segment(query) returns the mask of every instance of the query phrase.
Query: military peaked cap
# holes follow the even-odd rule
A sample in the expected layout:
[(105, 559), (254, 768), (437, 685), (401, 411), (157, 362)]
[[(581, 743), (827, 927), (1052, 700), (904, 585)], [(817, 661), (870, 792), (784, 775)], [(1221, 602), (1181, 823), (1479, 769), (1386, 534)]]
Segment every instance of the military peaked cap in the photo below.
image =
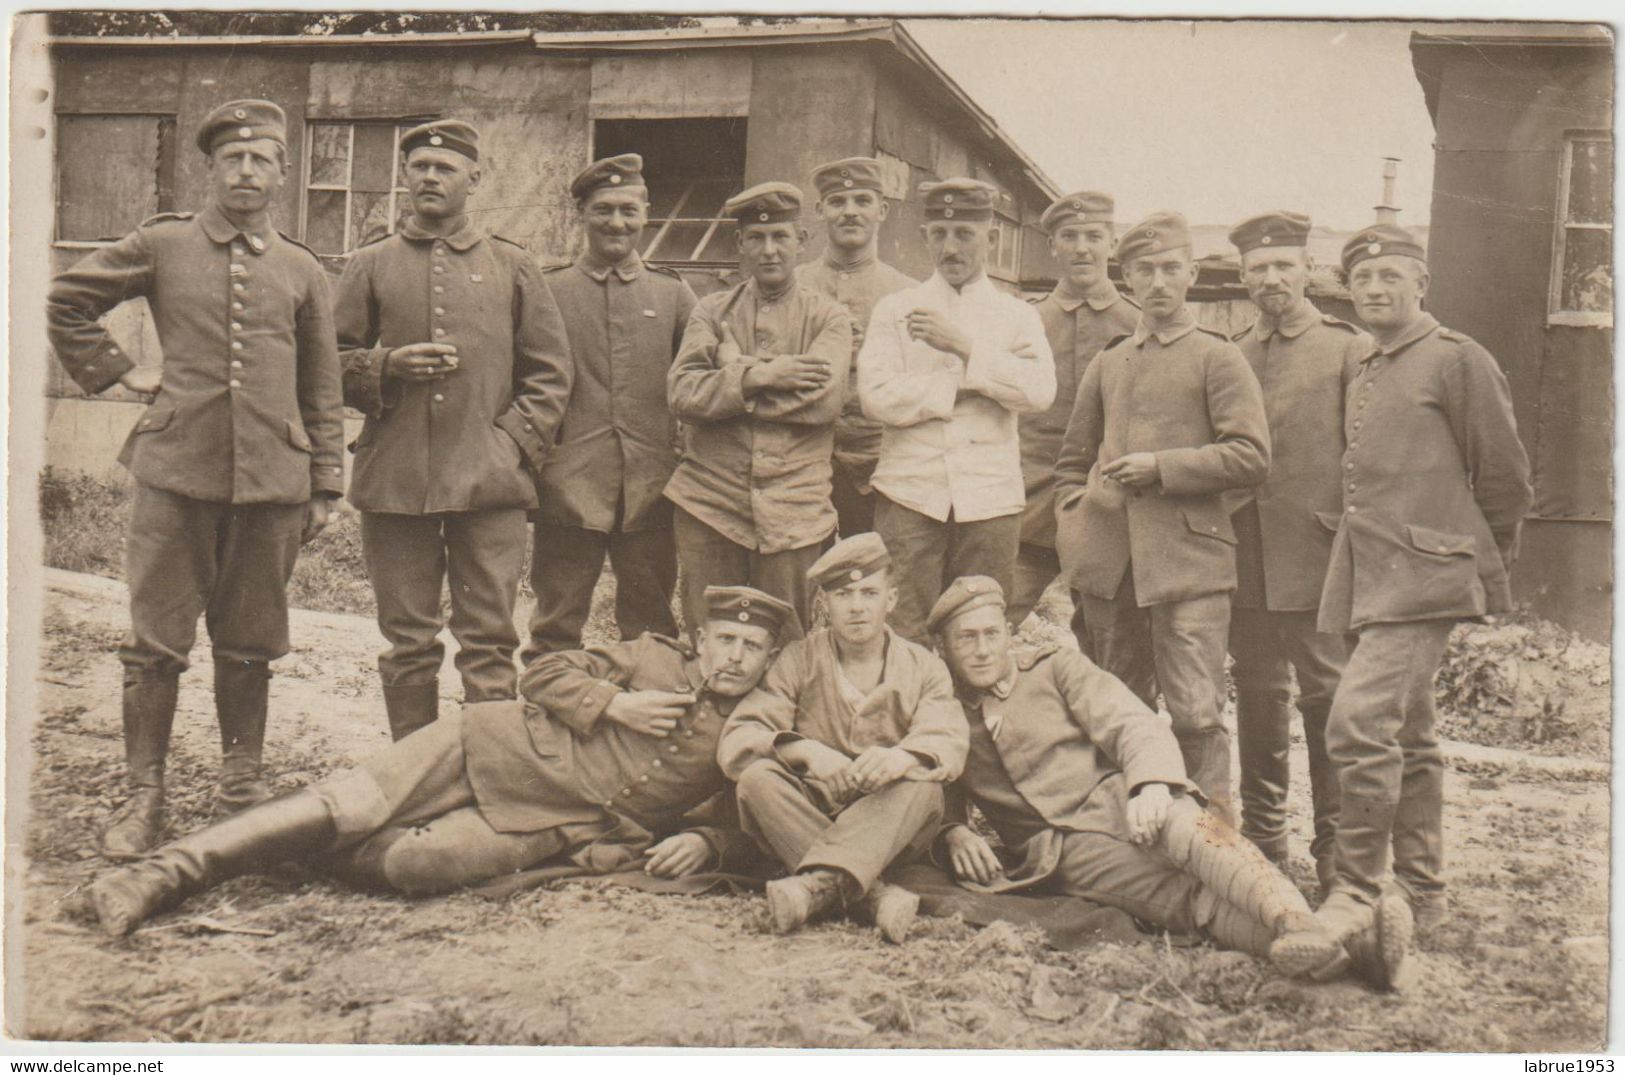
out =
[(646, 186), (642, 173), (643, 160), (640, 154), (628, 153), (594, 161), (575, 176), (569, 186), (570, 195), (578, 202), (599, 188), (642, 188)]
[(708, 620), (747, 624), (767, 628), (775, 638), (779, 637), (785, 625), (796, 617), (793, 607), (781, 600), (759, 590), (745, 586), (707, 586), (704, 592)]
[(835, 192), (857, 189), (867, 189), (879, 192), (883, 190), (880, 162), (876, 158), (864, 157), (852, 157), (820, 165), (813, 171), (813, 183), (821, 198)]
[(243, 99), (228, 102), (217, 107), (206, 117), (198, 129), (196, 143), (206, 155), (222, 144), (233, 141), (244, 141), (263, 138), (273, 140), (286, 147), (286, 118), (282, 109), (273, 102), (255, 99)]
[(1242, 254), (1263, 247), (1306, 247), (1312, 223), (1309, 216), (1295, 212), (1281, 210), (1268, 212), (1246, 219), (1230, 230), (1228, 239)]
[(815, 561), (807, 571), (808, 582), (821, 589), (836, 589), (869, 576), (888, 566), (892, 562), (889, 551), (878, 533), (866, 532), (839, 541)]
[(926, 624), (928, 631), (934, 634), (941, 632), (953, 618), (978, 608), (994, 605), (1002, 609), (1006, 604), (1004, 592), (999, 582), (988, 576), (963, 576), (954, 580), (935, 602), (927, 617)]
[(1408, 256), (1426, 262), (1425, 250), (1409, 231), (1395, 224), (1379, 223), (1356, 232), (1346, 243), (1341, 253), (1342, 266), (1347, 271), (1360, 261), (1379, 256), (1394, 254)]
[(1040, 218), (1040, 229), (1051, 235), (1061, 227), (1071, 223), (1095, 222), (1114, 223), (1115, 199), (1109, 194), (1093, 191), (1081, 191), (1063, 196), (1048, 207)]
[(918, 189), (923, 199), (926, 219), (989, 220), (993, 218), (993, 207), (1000, 194), (992, 185), (971, 178), (952, 178), (939, 182), (922, 183)]
[(742, 224), (787, 222), (799, 219), (803, 200), (802, 192), (794, 185), (777, 181), (758, 184), (729, 198), (722, 207), (723, 215), (735, 218)]
[(413, 128), (400, 137), (400, 153), (406, 157), (414, 150), (421, 147), (441, 148), (454, 151), (474, 161), (478, 162), (480, 135), (476, 128), (465, 122), (453, 119), (431, 121)]
[(1174, 249), (1191, 247), (1191, 239), (1188, 225), (1183, 214), (1171, 211), (1159, 211), (1146, 217), (1125, 231), (1117, 244), (1116, 257), (1124, 267), (1133, 259), (1165, 252)]

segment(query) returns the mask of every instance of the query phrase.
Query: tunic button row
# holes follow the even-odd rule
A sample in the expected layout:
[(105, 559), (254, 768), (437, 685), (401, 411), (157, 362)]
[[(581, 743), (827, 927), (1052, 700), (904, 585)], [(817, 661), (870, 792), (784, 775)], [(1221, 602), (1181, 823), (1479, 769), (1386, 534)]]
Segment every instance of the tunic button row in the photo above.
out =
[(657, 758), (652, 761), (652, 767), (659, 768), (663, 766), (663, 760)]
[(240, 293), (246, 290), (244, 284), (240, 282), (234, 282), (232, 285), (233, 290)]
[(230, 364), (232, 369), (243, 369), (243, 363), (238, 360), (232, 360)]
[(237, 340), (231, 341), (231, 348), (236, 351), (241, 351), (243, 348), (243, 343)]
[(444, 294), (444, 286), (439, 284), (435, 284), (432, 291), (436, 294)]
[(232, 388), (240, 388), (241, 386), (240, 381), (234, 378), (229, 381), (229, 386)]
[(233, 331), (238, 332), (243, 331), (243, 325), (239, 322), (233, 321), (230, 326)]
[(437, 274), (443, 274), (445, 270), (444, 266), (440, 264), (436, 264), (433, 268), (433, 272)]
[[(445, 312), (444, 308), (436, 306), (433, 311), (436, 316), (443, 316)], [(437, 287), (437, 291), (439, 290)]]
[(436, 393), (433, 398), (435, 402), (444, 402), (445, 398), (443, 394)]
[(437, 326), (434, 330), (434, 335), (437, 337), (444, 337), (446, 333), (445, 329)]
[[(673, 754), (678, 753), (680, 748), (675, 744), (670, 744), (667, 748), (668, 752)], [(685, 733), (690, 735), (692, 733)]]
[(232, 304), (232, 309), (235, 311), (240, 312), (245, 308), (242, 302), (234, 300)]
[(436, 244), (434, 248), (434, 253), (438, 256), (444, 256), (446, 251), (444, 246), (440, 244)]

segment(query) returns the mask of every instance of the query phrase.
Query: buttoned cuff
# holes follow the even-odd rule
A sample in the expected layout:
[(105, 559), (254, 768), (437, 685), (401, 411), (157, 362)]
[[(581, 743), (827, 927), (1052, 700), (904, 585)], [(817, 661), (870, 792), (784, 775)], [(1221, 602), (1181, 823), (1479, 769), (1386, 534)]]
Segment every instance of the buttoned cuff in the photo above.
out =
[(1185, 495), (1214, 492), (1208, 484), (1200, 481), (1197, 476), (1197, 464), (1203, 448), (1179, 448), (1152, 452), (1156, 460), (1160, 490), (1168, 495)]
[(526, 419), (516, 410), (511, 407), (496, 418), (495, 424), (511, 437), (519, 448), (521, 454), (534, 476), (540, 476), (548, 453), (548, 446), (532, 422)]
[(757, 405), (757, 398), (747, 395), (743, 383), (746, 373), (764, 359), (753, 359), (724, 366), (722, 370), (724, 376), (722, 394), (722, 404), (730, 409), (737, 405), (736, 413), (753, 414)]
[(343, 375), (344, 403), (371, 417), (381, 417), (386, 409), (396, 401), (398, 390), (391, 390), (384, 378), (385, 367), (390, 348), (380, 346), (369, 349), (359, 349), (346, 353)]
[(117, 384), (124, 374), (136, 365), (110, 336), (105, 336), (84, 360), (64, 364), (75, 381), (86, 393), (94, 395), (107, 390)]
[(602, 680), (593, 684), (585, 693), (574, 709), (569, 714), (559, 714), (560, 718), (575, 731), (584, 734), (590, 733), (595, 727), (610, 702), (623, 691), (621, 687), (607, 680)]
[(325, 495), (335, 499), (342, 498), (344, 490), (342, 465), (320, 464), (313, 464), (310, 471), (312, 496)]

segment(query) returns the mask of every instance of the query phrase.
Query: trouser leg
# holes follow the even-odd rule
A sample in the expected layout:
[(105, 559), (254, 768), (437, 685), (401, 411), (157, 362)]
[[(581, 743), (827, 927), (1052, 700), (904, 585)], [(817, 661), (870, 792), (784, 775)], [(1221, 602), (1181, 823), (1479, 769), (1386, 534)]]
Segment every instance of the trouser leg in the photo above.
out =
[(521, 509), (494, 509), (446, 514), (444, 528), (450, 598), (450, 629), (459, 646), (455, 661), (463, 683), (465, 704), (516, 698), (517, 674), (513, 658), (519, 641), (513, 615), (527, 548), (528, 530), (525, 514)]
[(1203, 925), (1196, 901), (1201, 884), (1151, 847), (1146, 848), (1101, 832), (1069, 832), (1064, 835), (1058, 871), (1058, 886), (1063, 892), (1126, 911), (1136, 919), (1180, 933), (1195, 933)]
[(1156, 666), (1153, 657), (1150, 611), (1138, 607), (1131, 572), (1126, 572), (1114, 598), (1106, 599), (1079, 593), (1079, 606), (1087, 623), (1088, 638), (1092, 646), (1091, 657), (1098, 665), (1118, 678), (1149, 708), (1157, 710)]
[(622, 640), (634, 639), (647, 632), (675, 638), (677, 627), (670, 608), (677, 577), (677, 564), (672, 528), (668, 525), (657, 529), (614, 533), (609, 537), (609, 555), (616, 578), (616, 618)]
[(380, 630), (389, 645), (378, 661), (383, 685), (430, 683), (436, 679), (445, 654), (439, 635), (442, 627), (441, 596), (446, 574), (446, 549), (441, 516), (364, 512), (361, 516), (362, 553), (374, 591)]
[(1431, 674), (1415, 681), (1398, 738), (1405, 757), (1398, 806), (1395, 814), (1392, 843), (1395, 880), (1422, 912), (1418, 917), (1431, 928), (1445, 888), (1442, 828), (1444, 766), (1437, 733)]
[(708, 586), (749, 585), (751, 551), (731, 541), (680, 507), (673, 508), (675, 550), (683, 568), (681, 602), (686, 628), (692, 642), (706, 619), (704, 592)]
[(1224, 662), (1230, 610), (1228, 593), (1221, 593), (1151, 606), (1151, 630), (1156, 679), (1161, 688), (1190, 778), (1202, 790), (1215, 814), (1233, 823), (1234, 813), (1231, 783), (1230, 736), (1221, 718), (1225, 692)]
[(1378, 898), (1396, 811), (1401, 801), (1406, 761), (1402, 737), (1419, 746), (1431, 732), (1431, 710), (1424, 712), (1413, 702), (1418, 690), (1430, 690), (1452, 626), (1450, 620), (1397, 624), (1373, 624), (1361, 629), (1339, 686), (1327, 723), (1327, 751), (1338, 775), (1342, 804), (1336, 838), (1338, 885), (1370, 904)]
[(500, 833), (489, 824), (476, 806), (463, 806), (411, 827), (388, 826), (356, 846), (349, 855), (347, 866), (339, 869), (345, 880), (364, 888), (396, 892), (410, 896), (426, 896), (448, 892), (535, 866), (567, 849), (567, 839), (559, 828), (520, 833)]
[(1233, 658), (1232, 673), (1237, 695), (1237, 732), (1240, 766), (1241, 832), (1272, 860), (1281, 862), (1287, 855), (1287, 795), (1289, 784), (1290, 719), (1290, 672), (1277, 614), (1261, 609), (1233, 609), (1229, 632), (1229, 650)]
[(304, 504), (233, 505), (223, 516), (219, 530), (218, 573), (205, 612), (214, 659), (265, 664), (289, 653), (287, 589), (298, 555), (306, 510)]
[(771, 554), (752, 553), (750, 559), (750, 579), (749, 584), (790, 604), (796, 610), (797, 620), (796, 624), (786, 624), (779, 637), (781, 644), (802, 637), (806, 625), (811, 622), (811, 607), (812, 591), (805, 573), (817, 559), (825, 545), (821, 542), (804, 547)]
[(950, 517), (948, 554), (937, 592), (932, 599), (933, 604), (941, 591), (959, 577), (978, 575), (991, 577), (999, 583), (1007, 598), (1015, 589), (1015, 570), (1020, 541), (1021, 517), (1018, 513), (991, 519), (963, 522)]
[(903, 506), (877, 492), (876, 496), (875, 527), (891, 555), (898, 589), (898, 601), (889, 618), (892, 629), (906, 639), (929, 647), (931, 643), (925, 624), (928, 613), (941, 593), (948, 554), (948, 523), (940, 522)]
[(1351, 648), (1352, 636), (1317, 632), (1315, 611), (1286, 613), (1288, 626), (1283, 634), (1299, 687), (1298, 707), (1305, 732), (1315, 832), (1310, 846), (1324, 890), (1328, 890), (1335, 875), (1333, 851), (1341, 797), (1336, 772), (1326, 752), (1326, 727), (1330, 711)]
[[(609, 539), (608, 535), (581, 527), (557, 526), (538, 521), (534, 525), (530, 579), (536, 603), (529, 624), (529, 637), (521, 656), (522, 664), (527, 665), (543, 654), (579, 648), (583, 629), (589, 616), (594, 590), (601, 574)], [(617, 578), (618, 586), (624, 586), (626, 581)]]
[(1013, 586), (1007, 606), (1007, 619), (1013, 630), (1020, 627), (1042, 598), (1050, 584), (1058, 577), (1060, 570), (1059, 560), (1053, 548), (1022, 542), (1019, 547), (1013, 573)]
[(899, 780), (853, 802), (838, 814), (831, 825), (822, 832), (800, 862), (798, 869), (836, 869), (854, 878), (860, 892), (867, 892), (893, 861), (908, 861), (925, 854), (941, 823), (944, 807), (942, 784), (934, 782)]
[(762, 759), (753, 763), (741, 774), (736, 791), (741, 829), (789, 870), (795, 870), (822, 833), (830, 826), (831, 820), (814, 802), (805, 782), (787, 767), (773, 759)]
[(875, 503), (877, 494), (868, 489), (867, 481), (874, 468), (873, 462), (860, 466), (845, 462), (838, 457), (832, 460), (832, 487), (831, 500), (838, 517), (838, 532), (842, 538), (874, 530)]

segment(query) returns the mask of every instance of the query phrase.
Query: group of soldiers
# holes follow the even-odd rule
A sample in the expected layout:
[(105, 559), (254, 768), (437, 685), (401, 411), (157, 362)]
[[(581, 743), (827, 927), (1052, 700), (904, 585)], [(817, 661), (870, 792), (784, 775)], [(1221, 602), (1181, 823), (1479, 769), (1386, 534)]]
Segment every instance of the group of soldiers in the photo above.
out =
[[(267, 209), (288, 169), (285, 118), (273, 103), (222, 104), (197, 133), (213, 185), (207, 210), (159, 216), (56, 278), (49, 303), (53, 347), (82, 387), (156, 393), (123, 456), (136, 481), (128, 551), (132, 626), (121, 649), (130, 800), (102, 837), (107, 858), (134, 862), (92, 886), (97, 914), (115, 934), (225, 878), (295, 858), (375, 890), (433, 894), (551, 861), (672, 877), (774, 864), (767, 908), (781, 933), (844, 910), (901, 942), (919, 904), (886, 870), (929, 859), (978, 892), (1068, 893), (1268, 959), (1285, 973), (1325, 979), (1349, 969), (1391, 987), (1413, 936), (1443, 919), (1442, 772), (1430, 685), (1454, 622), (1510, 609), (1507, 575), (1531, 492), (1505, 378), (1488, 352), (1425, 313), (1426, 253), (1403, 228), (1380, 223), (1353, 235), (1341, 255), (1363, 331), (1311, 305), (1307, 215), (1270, 211), (1230, 232), (1259, 320), (1232, 341), (1200, 325), (1186, 298), (1199, 270), (1182, 216), (1157, 212), (1118, 235), (1109, 194), (1070, 193), (1042, 214), (1059, 283), (1034, 306), (989, 281), (996, 189), (963, 177), (921, 186), (931, 278), (918, 283), (876, 257), (888, 205), (878, 160), (848, 157), (813, 172), (826, 248), (803, 266), (802, 191), (784, 181), (754, 185), (722, 208), (737, 224), (739, 281), (705, 297), (638, 254), (650, 198), (636, 153), (593, 162), (569, 184), (586, 242), (574, 262), (540, 270), (519, 247), (474, 225), (468, 203), (481, 182), (479, 132), (460, 120), (431, 121), (400, 138), (411, 217), (350, 257), (331, 303), (320, 262), (270, 226)], [(270, 662), (288, 651), (285, 588), (300, 544), (321, 532), (340, 493), (343, 404), (364, 413), (350, 486), (387, 649), (378, 662), (393, 746), (361, 766), (273, 800), (261, 769)], [(163, 769), (176, 692), (202, 611), (208, 618), (224, 754), (216, 824), (162, 846)], [(1284, 876), (1292, 680), (1309, 752), (1319, 910)], [(1078, 648), (1014, 649), (1014, 632), (1057, 577), (1071, 590)], [(131, 364), (97, 319), (134, 296), (148, 298), (165, 355), (161, 370)], [(582, 631), (606, 554), (615, 572), (618, 642), (582, 648)], [(438, 714), (442, 593), (447, 585), (464, 705)], [(518, 673), (514, 613), (528, 542), (536, 605)], [(1227, 653), (1234, 660), (1241, 836), (1225, 709)], [(681, 562), (683, 638), (670, 611)], [(1130, 297), (1107, 276), (1115, 257)]]

